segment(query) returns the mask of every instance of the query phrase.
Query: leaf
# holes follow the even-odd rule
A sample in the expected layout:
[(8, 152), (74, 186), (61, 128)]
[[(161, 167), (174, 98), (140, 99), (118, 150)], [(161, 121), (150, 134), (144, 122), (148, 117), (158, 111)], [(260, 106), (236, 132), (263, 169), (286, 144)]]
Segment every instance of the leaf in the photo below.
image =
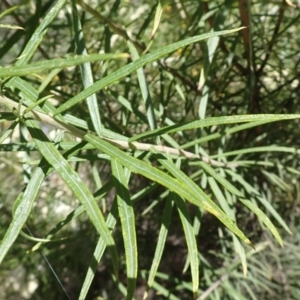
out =
[(185, 125), (178, 124), (161, 128), (143, 133), (130, 138), (130, 141), (135, 141), (144, 138), (154, 137), (169, 133), (200, 128), (219, 125), (235, 124), (239, 123), (252, 122), (262, 122), (259, 124), (264, 124), (272, 122), (285, 120), (300, 119), (300, 114), (259, 114), (255, 115), (239, 115), (235, 116), (213, 117), (186, 123)]
[(20, 56), (17, 62), (16, 61), (16, 65), (21, 65), (25, 64), (29, 61), (36, 51), (37, 48), (42, 41), (44, 36), (48, 31), (49, 28), (51, 28), (50, 24), (62, 9), (66, 2), (66, 0), (58, 0), (45, 16), (44, 18), (27, 43)]
[(2, 24), (0, 24), (0, 28), (5, 28), (19, 30), (25, 30), (24, 28), (16, 25)]
[(39, 166), (33, 174), (24, 192), (21, 193), (18, 197), (15, 204), (15, 208), (12, 221), (9, 226), (6, 232), (4, 237), (1, 242), (0, 247), (0, 264), (1, 264), (7, 253), (18, 236), (30, 213), (34, 201), (38, 193), (40, 187), (43, 181), (45, 176), (41, 168)]
[[(82, 205), (80, 205), (66, 216), (63, 220), (56, 224), (48, 233), (45, 237), (44, 239), (46, 240), (50, 239), (51, 240), (53, 236), (57, 233), (65, 226), (75, 219), (85, 211), (85, 207)], [(112, 180), (101, 187), (94, 195), (95, 198), (102, 198), (112, 187)], [(34, 246), (28, 252), (36, 251), (37, 250), (42, 246), (43, 242), (39, 242)], [(109, 225), (107, 226), (111, 228)]]
[(225, 152), (220, 155), (214, 155), (210, 156), (213, 158), (217, 158), (219, 156), (229, 156), (246, 154), (259, 153), (277, 152), (281, 152), (295, 154), (300, 155), (300, 150), (296, 148), (292, 147), (288, 147), (272, 145), (270, 146), (265, 146), (249, 148), (245, 149), (241, 149), (227, 152)]
[[(98, 265), (101, 259), (106, 248), (106, 245), (103, 238), (100, 236), (95, 249), (92, 256), (85, 279), (83, 283), (79, 297), (80, 300), (82, 299), (86, 299), (87, 294), (94, 278), (94, 276), (97, 270)], [(118, 212), (116, 198), (113, 202), (110, 212), (106, 220), (106, 226), (112, 230), (113, 230), (117, 222)]]
[(118, 257), (116, 247), (113, 239), (102, 214), (93, 196), (90, 191), (80, 178), (79, 176), (55, 147), (47, 138), (41, 130), (36, 122), (26, 118), (25, 123), (35, 142), (40, 152), (43, 156), (62, 178), (85, 208), (86, 211), (91, 221), (98, 232), (103, 238), (111, 255), (114, 267), (115, 274), (118, 274)]
[(171, 200), (171, 196), (170, 194), (166, 200), (166, 202), (162, 218), (162, 221), (158, 238), (154, 255), (149, 273), (149, 274), (147, 282), (147, 291), (145, 291), (143, 299), (146, 299), (148, 291), (152, 287), (162, 256), (165, 245), (168, 232), (171, 219), (172, 211), (174, 202)]
[(151, 31), (150, 38), (151, 39), (153, 39), (155, 34), (157, 30), (158, 29), (162, 14), (163, 10), (163, 8), (165, 4), (163, 0), (159, 0), (157, 6), (155, 14), (153, 27)]
[(243, 177), (235, 173), (231, 170), (226, 170), (227, 173), (232, 176), (233, 179), (242, 184), (249, 194), (251, 194), (255, 195), (255, 199), (259, 200), (264, 206), (267, 210), (269, 214), (271, 214), (286, 231), (290, 234), (292, 234), (286, 223), (272, 205), (270, 201), (269, 201), (263, 196), (253, 187), (246, 182)]
[(112, 159), (111, 163), (113, 178), (116, 190), (117, 196), (118, 209), (122, 227), (122, 233), (125, 249), (126, 264), (127, 276), (127, 292), (126, 299), (131, 300), (134, 295), (136, 285), (138, 265), (137, 254), (138, 253), (136, 236), (135, 223), (135, 217), (131, 199), (130, 198), (128, 184), (129, 175), (125, 177), (123, 166), (119, 164), (116, 160)]
[(161, 48), (152, 52), (141, 57), (135, 61), (121, 68), (102, 79), (98, 81), (88, 88), (84, 90), (60, 106), (56, 111), (55, 115), (59, 114), (72, 107), (94, 93), (115, 82), (128, 75), (147, 64), (156, 60), (160, 58), (169, 53), (173, 52), (182, 47), (184, 47), (196, 42), (216, 36), (232, 33), (243, 29), (243, 27), (231, 30), (227, 30), (205, 34), (189, 38), (183, 40), (169, 45)]
[(185, 178), (180, 172), (180, 176), (186, 181), (182, 182), (172, 177), (146, 163), (126, 154), (120, 150), (96, 136), (91, 134), (86, 134), (84, 137), (86, 141), (90, 143), (94, 146), (114, 159), (134, 173), (140, 174), (166, 187), (170, 190), (173, 191), (185, 199), (198, 206), (208, 211), (214, 215), (226, 226), (248, 245), (252, 245), (248, 238), (244, 235), (232, 220), (215, 204), (209, 198), (199, 187), (184, 174)]
[(199, 287), (199, 266), (198, 251), (196, 239), (195, 237), (193, 225), (191, 221), (185, 201), (182, 198), (175, 194), (174, 196), (174, 200), (178, 209), (179, 214), (183, 228), (186, 241), (188, 250), (188, 256), (190, 263), (192, 279), (192, 288), (194, 299), (196, 298)]
[(295, 7), (297, 6), (293, 4), (290, 0), (286, 0), (286, 3), (290, 6)]
[(57, 68), (61, 69), (78, 65), (89, 62), (101, 61), (104, 60), (111, 59), (128, 58), (128, 54), (124, 53), (118, 54), (99, 54), (83, 55), (72, 57), (68, 57), (64, 58), (47, 60), (29, 64), (18, 65), (14, 66), (9, 66), (5, 68), (0, 68), (0, 78), (10, 77), (15, 76), (22, 76), (31, 75), (35, 73), (40, 73), (47, 70)]
[(200, 162), (199, 161), (199, 165), (217, 181), (222, 185), (230, 192), (238, 197), (240, 201), (254, 213), (258, 218), (260, 220), (264, 223), (274, 236), (280, 245), (282, 246), (282, 239), (278, 231), (271, 221), (266, 215), (256, 204), (249, 200), (236, 188), (227, 180), (226, 179), (215, 172), (214, 169), (207, 164)]
[[(80, 54), (87, 55), (87, 50), (85, 45), (83, 32), (80, 20), (78, 16), (78, 11), (75, 2), (74, 0), (72, 3), (72, 9), (73, 23), (75, 34), (75, 40), (77, 47), (77, 53)], [(102, 131), (102, 124), (96, 94), (93, 94), (87, 97), (87, 102), (90, 116), (92, 120), (93, 126), (98, 135), (101, 135)], [(85, 61), (80, 67), (82, 76), (83, 85), (84, 89), (85, 89), (92, 85), (94, 82), (92, 71), (91, 64)], [(110, 55), (109, 53), (105, 55)]]
[[(143, 68), (139, 68), (138, 70), (137, 68), (137, 74), (140, 88), (143, 100), (145, 104), (145, 108), (147, 113), (147, 118), (151, 129), (156, 129), (157, 127), (154, 111), (153, 103), (152, 102), (150, 93)], [(134, 44), (129, 41), (127, 41), (130, 51), (130, 52), (134, 61), (138, 60), (139, 58), (138, 52), (134, 46)]]

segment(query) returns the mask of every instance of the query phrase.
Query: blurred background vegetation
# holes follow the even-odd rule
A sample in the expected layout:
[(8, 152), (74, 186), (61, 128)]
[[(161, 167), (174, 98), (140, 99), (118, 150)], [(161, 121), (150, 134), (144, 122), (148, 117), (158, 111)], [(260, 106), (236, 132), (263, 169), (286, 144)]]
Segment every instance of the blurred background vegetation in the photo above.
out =
[[(298, 34), (300, 11), (283, 1), (218, 0), (206, 1), (177, 0), (171, 1), (106, 1), (80, 0), (76, 2), (86, 47), (89, 54), (130, 52), (127, 40), (131, 41), (140, 55), (185, 38), (210, 32), (246, 26), (244, 30), (190, 45), (144, 67), (144, 72), (158, 127), (213, 117), (247, 114), (293, 114), (299, 112), (300, 83), (299, 78), (300, 48)], [(259, 219), (225, 190), (221, 194), (226, 198), (239, 226), (255, 246), (255, 250), (244, 245), (247, 262), (247, 275), (242, 265), (230, 232), (213, 216), (188, 205), (192, 220), (200, 220), (197, 239), (200, 261), (200, 286), (197, 299), (300, 299), (299, 207), (299, 120), (261, 125), (227, 135), (225, 126), (213, 126), (173, 135), (173, 146), (184, 145), (186, 149), (217, 159), (224, 163), (234, 161), (239, 163), (238, 171), (221, 167), (217, 170), (267, 214), (278, 229), (285, 247), (280, 246)], [(53, 238), (57, 241), (44, 244), (38, 251), (31, 251), (35, 243), (21, 236), (15, 242), (2, 263), (0, 270), (0, 299), (77, 299), (99, 236), (84, 213), (70, 222)], [(135, 202), (135, 209), (139, 267), (135, 299), (142, 299), (155, 250), (167, 194), (164, 188), (139, 175), (133, 175), (129, 183), (130, 193)], [(131, 137), (149, 129), (147, 114), (138, 77), (135, 72), (97, 93), (103, 126), (119, 134)], [(191, 299), (191, 275), (187, 266), (187, 248), (179, 215), (175, 211), (171, 217), (168, 235), (161, 263), (153, 286), (149, 291), (147, 299)], [(8, 67), (16, 61), (39, 24), (53, 6), (53, 1), (17, 1), (1, 0), (1, 13), (0, 66)], [(78, 205), (76, 198), (54, 171), (44, 181), (26, 224), (33, 236), (42, 238)], [(28, 175), (41, 156), (35, 151), (14, 151), (2, 146), (0, 154), (0, 235), (2, 239), (10, 223), (14, 201), (28, 181)], [(71, 1), (67, 1), (52, 23), (33, 57), (32, 62), (75, 55), (78, 47), (75, 40)], [(40, 98), (50, 95), (53, 106), (65, 102), (84, 89), (78, 66), (26, 76), (26, 81), (38, 90)], [(109, 257), (106, 253), (98, 266), (86, 299), (124, 299), (124, 286), (126, 282), (125, 258), (121, 227), (117, 224), (114, 235), (121, 261), (119, 281), (114, 277)], [(72, 165), (90, 189), (96, 191), (106, 184), (111, 184), (110, 164), (107, 159), (98, 159), (93, 151), (82, 151), (77, 154)], [(180, 168), (219, 204), (218, 192), (207, 174), (192, 160), (183, 160)], [(95, 82), (130, 62), (131, 58), (92, 63), (92, 72)], [(84, 101), (68, 110), (68, 114), (91, 124), (90, 114)], [(102, 211), (107, 216), (114, 198), (115, 190), (111, 185), (98, 201)], [(28, 133), (18, 127), (6, 143), (28, 141)], [(55, 139), (58, 133), (45, 125), (44, 130)], [(1, 123), (1, 137), (10, 125), (7, 120)], [(219, 135), (219, 139), (204, 139), (213, 134)], [(202, 138), (198, 144), (192, 141)]]

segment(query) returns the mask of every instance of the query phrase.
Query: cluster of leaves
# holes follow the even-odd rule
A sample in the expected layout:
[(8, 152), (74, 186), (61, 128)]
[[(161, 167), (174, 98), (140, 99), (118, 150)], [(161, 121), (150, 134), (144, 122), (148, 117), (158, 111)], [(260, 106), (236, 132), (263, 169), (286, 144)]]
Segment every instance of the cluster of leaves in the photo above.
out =
[[(36, 285), (34, 289), (17, 286), (18, 293), (24, 288), (24, 297), (39, 297), (46, 294), (51, 298), (67, 297), (81, 299), (99, 297), (110, 299), (189, 299), (193, 294), (194, 299), (257, 299), (280, 296), (297, 299), (300, 290), (293, 274), (281, 280), (281, 276), (263, 271), (261, 262), (266, 261), (266, 249), (277, 249), (283, 242), (278, 225), (287, 233), (291, 231), (284, 217), (290, 209), (297, 209), (299, 167), (296, 130), (299, 120), (297, 96), (300, 84), (297, 68), (299, 60), (297, 39), (292, 40), (300, 14), (284, 4), (243, 1), (208, 2), (180, 1), (170, 4), (164, 1), (98, 3), (96, 8), (92, 2), (58, 0), (35, 4), (30, 0), (13, 7), (4, 1), (6, 8), (0, 16), (5, 38), (0, 43), (1, 80), (0, 111), (1, 131), (0, 141), (1, 161), (1, 182), (2, 238), (0, 246), (0, 262), (4, 271), (2, 277), (11, 278), (16, 270), (25, 269), (26, 281)], [(12, 278), (3, 289), (5, 298), (15, 297)], [(50, 212), (64, 202), (67, 210), (56, 216)], [(290, 242), (286, 252), (298, 255)], [(55, 271), (45, 273), (45, 268)]]

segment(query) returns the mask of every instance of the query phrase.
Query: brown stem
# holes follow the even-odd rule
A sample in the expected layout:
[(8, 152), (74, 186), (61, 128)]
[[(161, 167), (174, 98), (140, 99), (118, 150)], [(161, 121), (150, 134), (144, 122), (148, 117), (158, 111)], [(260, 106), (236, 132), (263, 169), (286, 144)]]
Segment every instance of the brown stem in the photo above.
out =
[[(246, 73), (246, 69), (235, 59), (237, 58), (233, 58), (233, 65), (237, 68), (240, 73), (240, 74), (245, 75)], [(219, 43), (220, 48), (224, 53), (229, 54), (230, 52), (227, 48), (222, 37), (223, 36), (220, 36)], [(214, 21), (215, 23), (214, 16), (212, 15), (208, 18), (208, 22), (212, 29), (214, 26)], [(204, 13), (208, 13), (210, 9), (209, 10), (208, 2), (203, 2), (203, 10), (206, 12)], [(243, 32), (245, 30), (244, 28)]]
[(286, 6), (285, 5), (285, 0), (282, 0), (282, 4), (280, 8), (279, 14), (274, 30), (271, 41), (270, 42), (268, 45), (268, 50), (267, 50), (265, 58), (262, 63), (258, 71), (257, 72), (259, 76), (261, 74), (269, 59), (272, 51), (273, 47), (275, 44), (280, 27), (280, 26), (282, 22)]

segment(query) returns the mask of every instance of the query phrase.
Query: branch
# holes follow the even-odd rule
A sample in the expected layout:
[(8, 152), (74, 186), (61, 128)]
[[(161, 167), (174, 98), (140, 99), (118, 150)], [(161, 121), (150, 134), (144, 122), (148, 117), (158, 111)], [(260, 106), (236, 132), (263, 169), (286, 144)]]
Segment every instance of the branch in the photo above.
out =
[[(152, 149), (158, 152), (188, 158), (199, 159), (204, 162), (211, 164), (212, 166), (221, 167), (225, 167), (234, 168), (239, 165), (236, 163), (224, 163), (190, 152), (174, 148), (168, 147), (161, 145), (156, 145), (145, 143), (134, 142), (130, 142), (122, 140), (117, 140), (106, 137), (101, 137), (102, 139), (119, 148), (127, 150), (128, 149), (143, 151), (147, 151), (151, 152)], [(37, 121), (49, 125), (54, 128), (62, 130), (80, 139), (85, 140), (85, 136), (87, 132), (80, 129), (74, 126), (60, 121), (47, 114), (41, 112), (36, 110), (32, 110), (27, 112), (27, 107), (20, 105), (16, 102), (4, 96), (0, 96), (0, 103), (4, 104), (10, 111), (16, 113), (18, 117), (22, 118), (22, 117), (35, 119)]]

